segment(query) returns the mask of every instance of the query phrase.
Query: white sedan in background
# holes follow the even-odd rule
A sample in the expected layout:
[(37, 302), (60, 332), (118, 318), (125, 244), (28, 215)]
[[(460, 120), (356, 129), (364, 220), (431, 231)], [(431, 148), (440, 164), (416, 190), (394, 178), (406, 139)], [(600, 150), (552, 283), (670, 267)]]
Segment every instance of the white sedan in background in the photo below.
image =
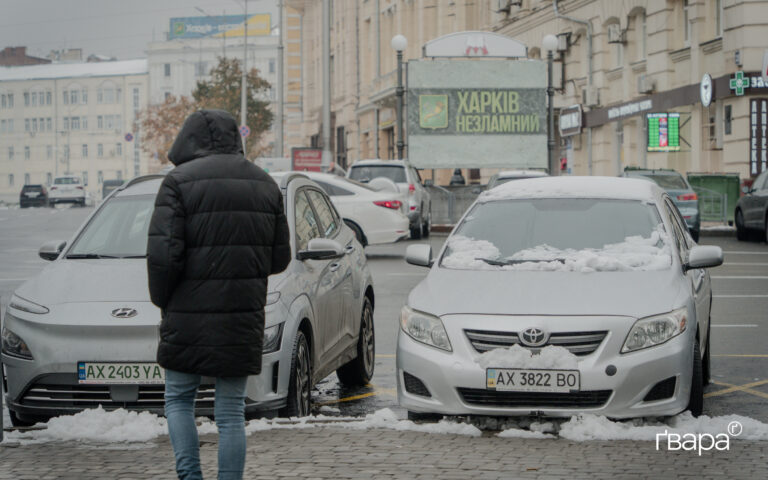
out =
[(328, 194), (343, 220), (355, 233), (359, 242), (364, 246), (397, 242), (409, 236), (409, 220), (402, 212), (402, 204), (399, 194), (390, 192), (377, 191), (364, 184), (343, 178), (336, 175), (312, 172), (300, 172), (306, 175), (317, 184)]

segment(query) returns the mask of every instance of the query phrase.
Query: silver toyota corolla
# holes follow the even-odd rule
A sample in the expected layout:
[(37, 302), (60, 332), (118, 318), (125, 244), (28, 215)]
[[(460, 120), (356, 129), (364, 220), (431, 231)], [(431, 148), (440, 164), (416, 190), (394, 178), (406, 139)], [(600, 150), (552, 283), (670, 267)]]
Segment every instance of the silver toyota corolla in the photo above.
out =
[[(162, 175), (136, 178), (112, 194), (90, 217), (69, 242), (53, 242), (41, 248), (40, 255), (51, 262), (38, 276), (19, 287), (10, 301), (2, 328), (2, 364), (11, 419), (15, 425), (24, 425), (59, 414), (76, 412), (88, 407), (125, 408), (163, 413), (164, 371), (155, 364), (160, 312), (150, 301), (147, 285), (146, 258), (147, 231)], [(335, 370), (343, 384), (360, 385), (369, 382), (374, 369), (373, 286), (363, 249), (320, 188), (302, 174), (289, 174), (278, 178), (290, 227), (293, 259), (284, 272), (269, 278), (262, 374), (250, 377), (247, 389), (246, 411), (249, 416), (265, 411), (281, 410), (283, 414), (303, 416), (309, 413), (311, 386)], [(208, 378), (199, 389), (196, 406), (198, 415), (213, 414), (214, 382)]]
[(582, 177), (553, 177), (515, 181), (485, 192), (459, 222), (434, 262), (428, 245), (409, 246), (407, 262), (432, 268), (426, 278), (411, 292), (401, 314), (396, 363), (399, 401), (413, 419), (441, 415), (522, 415), (569, 416), (581, 411), (617, 418), (674, 415), (689, 408), (695, 416), (702, 412), (703, 386), (709, 379), (711, 286), (707, 268), (723, 263), (720, 247), (696, 245), (671, 198), (652, 182), (620, 178)]

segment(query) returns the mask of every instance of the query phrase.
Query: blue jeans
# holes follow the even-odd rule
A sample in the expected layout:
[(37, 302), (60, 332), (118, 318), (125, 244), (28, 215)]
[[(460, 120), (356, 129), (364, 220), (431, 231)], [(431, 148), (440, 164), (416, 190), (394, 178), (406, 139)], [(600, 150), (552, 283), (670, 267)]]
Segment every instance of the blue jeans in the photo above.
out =
[[(165, 411), (171, 441), (174, 451), (178, 478), (184, 480), (195, 480), (202, 479), (199, 452), (199, 443), (194, 414), (194, 406), (197, 390), (202, 376), (166, 370), (165, 399)], [(214, 414), (219, 434), (218, 467), (218, 480), (242, 479), (245, 461), (246, 446), (244, 410), (247, 377), (220, 377), (216, 379)]]

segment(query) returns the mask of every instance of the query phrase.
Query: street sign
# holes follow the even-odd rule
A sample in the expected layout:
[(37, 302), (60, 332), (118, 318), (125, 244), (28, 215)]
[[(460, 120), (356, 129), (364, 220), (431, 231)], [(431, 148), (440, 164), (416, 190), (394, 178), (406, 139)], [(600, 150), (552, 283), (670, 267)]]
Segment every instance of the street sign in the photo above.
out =
[(582, 123), (582, 115), (581, 104), (571, 106), (560, 109), (559, 124), (559, 128), (561, 137), (565, 137), (581, 133)]
[(322, 172), (322, 149), (317, 148), (295, 147), (291, 151), (291, 162), (292, 170), (297, 171), (303, 171)]
[(126, 133), (124, 138), (127, 142), (131, 142), (133, 139), (134, 138), (132, 134), (130, 133)]
[(735, 91), (735, 93), (738, 97), (744, 95), (744, 89), (749, 87), (750, 83), (749, 78), (744, 78), (744, 71), (737, 71), (734, 76), (734, 78), (731, 78), (729, 82), (730, 89)]
[(762, 68), (761, 73), (761, 77), (764, 84), (768, 84), (768, 50), (765, 50), (764, 52)]
[(250, 128), (246, 125), (241, 125), (239, 129), (240, 134), (243, 138), (247, 138), (250, 134)]

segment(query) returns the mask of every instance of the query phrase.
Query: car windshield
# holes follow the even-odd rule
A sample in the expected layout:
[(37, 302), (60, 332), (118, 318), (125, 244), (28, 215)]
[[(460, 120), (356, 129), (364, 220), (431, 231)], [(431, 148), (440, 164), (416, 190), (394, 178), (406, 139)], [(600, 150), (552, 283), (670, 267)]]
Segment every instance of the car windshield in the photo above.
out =
[(631, 174), (630, 177), (637, 178), (645, 178), (653, 181), (662, 188), (666, 190), (688, 190), (689, 188), (685, 181), (682, 177), (677, 175), (644, 173)]
[(80, 179), (76, 177), (60, 177), (62, 178), (57, 178), (54, 180), (54, 184), (57, 185), (69, 185), (78, 184), (80, 183)]
[(476, 204), (451, 237), (442, 259), (442, 266), (461, 269), (520, 269), (535, 270), (602, 271), (651, 270), (668, 268), (671, 264), (671, 254), (657, 209), (652, 205), (641, 201), (597, 199), (545, 198), (495, 201)]
[(350, 178), (363, 183), (367, 183), (377, 177), (384, 177), (389, 179), (396, 183), (407, 183), (407, 181), (404, 167), (396, 165), (366, 165), (362, 166), (353, 166), (350, 173)]
[(137, 196), (118, 197), (111, 199), (97, 212), (77, 239), (67, 254), (67, 258), (137, 258), (146, 256), (147, 240), (149, 224), (154, 208), (155, 195), (135, 195)]

